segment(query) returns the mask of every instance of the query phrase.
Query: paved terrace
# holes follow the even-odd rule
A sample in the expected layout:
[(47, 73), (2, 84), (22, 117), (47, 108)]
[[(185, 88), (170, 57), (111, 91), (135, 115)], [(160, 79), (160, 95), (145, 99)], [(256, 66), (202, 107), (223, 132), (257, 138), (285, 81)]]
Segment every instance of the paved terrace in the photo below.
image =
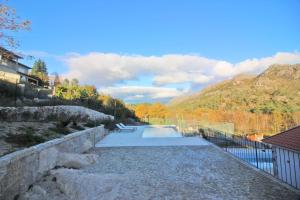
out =
[[(78, 200), (112, 200), (123, 199), (134, 200), (163, 199), (170, 200), (201, 199), (210, 200), (253, 199), (257, 200), (276, 199), (290, 200), (299, 199), (299, 193), (286, 187), (274, 180), (243, 164), (221, 150), (199, 137), (191, 138), (185, 138), (178, 136), (176, 132), (169, 138), (142, 138), (143, 126), (134, 133), (112, 133), (97, 144), (90, 152), (98, 155), (97, 161), (90, 165), (85, 165), (79, 169), (59, 168), (51, 170), (48, 175), (38, 182), (25, 194), (21, 196), (20, 200), (67, 200), (71, 199)], [(159, 137), (165, 130), (155, 131), (154, 136), (159, 132)], [(76, 159), (85, 155), (75, 155)], [(88, 157), (82, 161), (88, 162)]]
[(215, 147), (201, 138), (141, 138), (142, 128), (133, 133), (115, 133), (108, 135), (105, 139), (98, 143), (96, 148), (92, 151), (100, 156), (99, 162), (84, 169), (84, 173), (90, 174), (95, 174), (101, 177), (109, 177), (109, 181), (102, 181), (101, 184), (102, 189), (96, 199), (203, 199), (282, 199), (288, 200), (299, 199), (299, 194), (285, 187), (274, 180), (239, 162), (226, 153)]

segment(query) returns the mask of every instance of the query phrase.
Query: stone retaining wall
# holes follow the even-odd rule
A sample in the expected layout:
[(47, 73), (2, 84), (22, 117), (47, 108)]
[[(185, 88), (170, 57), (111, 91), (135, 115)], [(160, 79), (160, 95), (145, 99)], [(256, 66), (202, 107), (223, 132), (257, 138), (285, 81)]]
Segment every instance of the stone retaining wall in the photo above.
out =
[(110, 115), (107, 115), (103, 113), (80, 106), (71, 106), (63, 105), (61, 106), (50, 106), (30, 107), (26, 106), (22, 107), (0, 107), (0, 120), (7, 121), (52, 121), (62, 120), (62, 121), (70, 119), (79, 122), (92, 121), (96, 122), (96, 121), (100, 122), (107, 121), (113, 121), (114, 117)]
[(17, 199), (19, 194), (26, 191), (31, 185), (56, 166), (59, 152), (80, 153), (85, 152), (94, 147), (95, 143), (101, 140), (108, 132), (102, 125), (97, 127), (81, 131), (56, 139), (22, 150), (9, 154), (0, 158), (0, 200), (4, 200)]

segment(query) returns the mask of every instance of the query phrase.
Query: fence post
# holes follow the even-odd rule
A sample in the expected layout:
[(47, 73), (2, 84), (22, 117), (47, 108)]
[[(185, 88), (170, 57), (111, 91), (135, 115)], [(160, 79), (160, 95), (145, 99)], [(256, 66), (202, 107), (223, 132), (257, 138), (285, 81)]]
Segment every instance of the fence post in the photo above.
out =
[(278, 172), (277, 157), (276, 148), (272, 146), (271, 148), (272, 156), (273, 169), (273, 173), (276, 178), (280, 178), (278, 176)]
[(256, 166), (258, 169), (258, 158), (257, 145), (257, 141), (255, 141), (255, 147), (256, 161)]
[(17, 90), (18, 84), (18, 80), (17, 78), (15, 84), (15, 89), (14, 98), (15, 108), (17, 105)]
[(226, 131), (225, 133), (225, 150), (227, 153), (227, 149), (228, 143), (227, 145), (227, 140)]

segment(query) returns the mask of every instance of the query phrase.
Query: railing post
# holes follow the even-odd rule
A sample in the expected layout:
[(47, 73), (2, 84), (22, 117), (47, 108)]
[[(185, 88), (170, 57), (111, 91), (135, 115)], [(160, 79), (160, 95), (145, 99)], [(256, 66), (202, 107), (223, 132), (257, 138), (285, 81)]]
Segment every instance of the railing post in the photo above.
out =
[(256, 161), (256, 166), (258, 169), (258, 158), (257, 145), (257, 141), (255, 141), (255, 147)]
[(225, 150), (227, 153), (227, 147), (228, 147), (227, 143), (227, 139), (226, 132), (225, 133)]

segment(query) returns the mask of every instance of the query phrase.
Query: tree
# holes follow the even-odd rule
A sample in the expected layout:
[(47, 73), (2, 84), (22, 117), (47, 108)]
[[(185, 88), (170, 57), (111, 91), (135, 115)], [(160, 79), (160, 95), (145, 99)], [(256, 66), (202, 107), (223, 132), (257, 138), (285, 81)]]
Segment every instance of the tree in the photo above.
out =
[[(97, 99), (98, 95), (98, 93), (96, 87), (88, 85), (84, 85), (86, 86), (80, 86), (81, 99), (82, 98)], [(78, 85), (77, 87), (79, 87)]]
[(69, 79), (65, 78), (63, 81), (62, 85), (65, 87), (69, 86), (70, 82)]
[(71, 86), (78, 86), (79, 84), (79, 83), (78, 79), (74, 78), (71, 80)]
[(40, 78), (44, 83), (45, 84), (49, 83), (48, 82), (48, 75), (46, 63), (43, 60), (39, 59), (35, 61), (32, 68), (31, 73), (31, 74)]
[(149, 111), (150, 117), (155, 118), (165, 119), (167, 111), (166, 107), (160, 103), (155, 103), (153, 104), (152, 104)]
[(54, 75), (54, 86), (57, 86), (61, 84), (60, 79), (58, 73), (55, 72)]
[(47, 69), (47, 68), (46, 64), (43, 60), (39, 59), (35, 61), (33, 65), (31, 73), (34, 74), (36, 74), (40, 72), (46, 74), (48, 74)]
[(136, 105), (134, 109), (136, 115), (139, 119), (144, 120), (145, 120), (149, 118), (149, 108), (150, 106), (146, 104), (138, 104), (140, 105)]
[(16, 32), (20, 30), (29, 30), (31, 22), (27, 20), (22, 20), (17, 16), (16, 11), (16, 10), (6, 5), (7, 1), (3, 1), (5, 2), (0, 3), (0, 45), (3, 46), (7, 46), (11, 47), (16, 48), (19, 44), (11, 34), (12, 32)]

